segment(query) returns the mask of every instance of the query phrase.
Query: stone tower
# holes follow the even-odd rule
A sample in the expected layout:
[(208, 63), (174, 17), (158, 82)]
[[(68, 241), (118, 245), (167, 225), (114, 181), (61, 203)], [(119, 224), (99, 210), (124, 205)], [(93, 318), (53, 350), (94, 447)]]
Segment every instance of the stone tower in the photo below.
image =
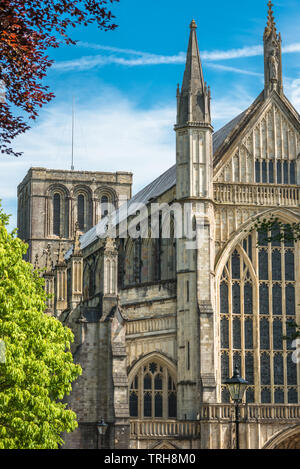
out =
[(182, 208), (182, 225), (192, 227), (195, 233), (194, 245), (187, 241), (188, 233), (181, 239), (177, 239), (177, 306), (178, 330), (177, 334), (178, 344), (178, 418), (191, 420), (196, 418), (200, 402), (210, 399), (215, 387), (215, 377), (211, 372), (213, 360), (213, 330), (210, 277), (211, 264), (213, 256), (210, 219), (212, 210), (212, 132), (210, 109), (210, 91), (204, 80), (196, 32), (197, 25), (193, 19), (190, 26), (190, 36), (182, 88), (177, 91), (176, 155), (176, 197)]
[(60, 242), (62, 249), (66, 252), (74, 239), (75, 233), (75, 224), (78, 223), (78, 227), (81, 234), (85, 232), (98, 223), (103, 215), (105, 215), (110, 206), (118, 208), (123, 202), (131, 198), (132, 192), (132, 174), (127, 172), (118, 172), (114, 173), (94, 171), (78, 171), (56, 170), (41, 168), (31, 168), (18, 187), (18, 236), (29, 244), (27, 260), (33, 263), (38, 259), (40, 267), (44, 267), (47, 249), (49, 245), (51, 249), (52, 260), (56, 260), (59, 250)]

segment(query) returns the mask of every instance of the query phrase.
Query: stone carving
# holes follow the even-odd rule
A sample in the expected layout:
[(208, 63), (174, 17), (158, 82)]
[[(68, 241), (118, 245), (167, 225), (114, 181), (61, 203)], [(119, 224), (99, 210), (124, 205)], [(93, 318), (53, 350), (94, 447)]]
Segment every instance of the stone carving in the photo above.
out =
[(275, 49), (273, 49), (269, 58), (269, 66), (270, 80), (273, 81), (277, 81), (278, 79), (278, 66), (279, 66), (277, 58)]

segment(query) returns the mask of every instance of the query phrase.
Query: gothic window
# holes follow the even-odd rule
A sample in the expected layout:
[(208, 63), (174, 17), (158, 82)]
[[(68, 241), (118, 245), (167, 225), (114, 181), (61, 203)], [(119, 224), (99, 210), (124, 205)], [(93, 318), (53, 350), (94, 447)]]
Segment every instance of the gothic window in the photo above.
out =
[[(251, 244), (248, 237), (232, 252), (221, 276), (220, 283), (220, 374), (221, 382), (220, 397), (223, 402), (229, 402), (229, 397), (223, 382), (234, 374), (234, 365), (238, 365), (241, 374), (250, 384), (245, 396), (246, 402), (271, 403), (298, 403), (297, 382), (297, 365), (293, 363), (291, 341), (283, 340), (286, 335), (290, 336), (292, 332), (290, 324), (295, 321), (296, 307), (296, 272), (295, 251), (297, 247), (294, 243), (286, 243), (276, 240), (269, 242), (267, 238), (272, 235), (280, 234), (279, 228), (275, 227), (272, 233), (265, 234), (253, 232)], [(256, 260), (250, 270), (249, 260)]]
[[(255, 162), (255, 183), (266, 183), (273, 184), (274, 182), (278, 184), (296, 184), (296, 180), (295, 161), (279, 160), (278, 159), (276, 164), (272, 159), (268, 162), (264, 159), (257, 159)], [(275, 181), (275, 167), (277, 176)]]
[(84, 231), (85, 227), (85, 199), (84, 195), (80, 194), (77, 198), (77, 221), (79, 226), (79, 230)]
[(61, 217), (61, 199), (60, 195), (61, 194), (55, 193), (53, 197), (53, 234), (60, 237), (61, 233), (60, 227), (61, 221), (60, 223)]
[(101, 197), (101, 218), (102, 218), (108, 215), (108, 208), (109, 200), (107, 196), (105, 195)]
[(177, 397), (175, 381), (173, 377), (166, 366), (157, 361), (150, 361), (141, 367), (133, 379), (130, 386), (129, 399), (130, 416), (142, 418), (176, 418), (177, 412)]

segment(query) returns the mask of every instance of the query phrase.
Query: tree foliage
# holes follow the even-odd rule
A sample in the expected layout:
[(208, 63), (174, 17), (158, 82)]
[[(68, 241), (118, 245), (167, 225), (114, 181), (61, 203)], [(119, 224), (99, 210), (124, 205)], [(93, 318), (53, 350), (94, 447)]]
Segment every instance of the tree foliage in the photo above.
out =
[(15, 231), (10, 235), (7, 231), (8, 216), (4, 214), (0, 206), (0, 340), (5, 343), (5, 362), (0, 362), (0, 448), (39, 449), (54, 449), (63, 443), (60, 433), (73, 431), (77, 427), (76, 416), (61, 400), (71, 391), (71, 384), (81, 373), (81, 367), (73, 363), (70, 344), (73, 340), (73, 333), (62, 325), (60, 321), (44, 313), (46, 296), (43, 287), (43, 281), (33, 269), (32, 265), (21, 258), (27, 252), (27, 245), (17, 238)]
[(111, 21), (114, 17), (107, 4), (120, 1), (117, 0), (0, 0), (0, 83), (4, 88), (6, 97), (0, 96), (0, 149), (2, 153), (20, 156), (10, 146), (13, 138), (29, 129), (29, 125), (24, 119), (23, 115), (15, 116), (14, 109), (19, 109), (19, 113), (26, 115), (31, 119), (36, 119), (39, 108), (52, 99), (54, 95), (49, 91), (48, 87), (42, 84), (42, 79), (53, 62), (45, 53), (50, 48), (57, 48), (61, 43), (72, 44), (76, 43), (69, 35), (69, 29), (78, 25), (86, 26), (91, 23), (95, 23), (100, 29), (107, 30), (115, 29), (116, 25)]

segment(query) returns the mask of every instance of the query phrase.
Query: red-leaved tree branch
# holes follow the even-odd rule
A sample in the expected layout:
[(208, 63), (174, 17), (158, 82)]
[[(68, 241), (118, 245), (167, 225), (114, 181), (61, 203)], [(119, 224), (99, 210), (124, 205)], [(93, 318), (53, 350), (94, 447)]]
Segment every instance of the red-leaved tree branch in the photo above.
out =
[[(11, 143), (14, 138), (30, 128), (25, 116), (32, 120), (37, 118), (39, 109), (54, 97), (47, 86), (43, 85), (42, 81), (53, 62), (45, 52), (50, 48), (57, 48), (61, 43), (72, 44), (77, 43), (69, 35), (70, 26), (74, 28), (78, 25), (86, 26), (95, 22), (99, 28), (106, 31), (115, 29), (117, 25), (113, 23), (113, 16), (109, 5), (120, 0), (75, 0), (71, 1), (61, 0), (53, 1), (43, 0), (0, 0), (0, 120), (0, 152), (17, 156), (21, 154), (11, 149)], [(21, 115), (14, 115), (19, 108)]]

